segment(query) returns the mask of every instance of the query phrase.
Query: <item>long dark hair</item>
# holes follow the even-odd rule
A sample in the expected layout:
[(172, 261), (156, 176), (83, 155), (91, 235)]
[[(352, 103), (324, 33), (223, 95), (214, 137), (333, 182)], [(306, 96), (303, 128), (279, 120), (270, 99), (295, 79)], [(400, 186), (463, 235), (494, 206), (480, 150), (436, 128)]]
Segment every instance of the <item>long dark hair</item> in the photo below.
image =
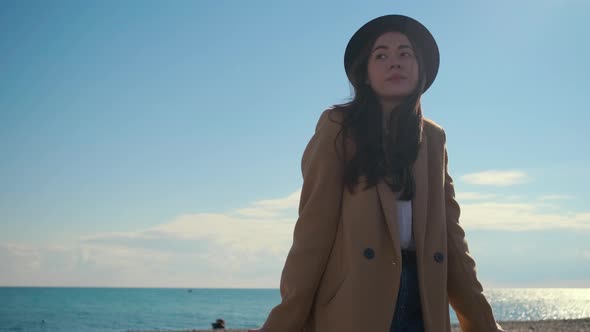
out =
[(412, 166), (417, 158), (419, 148), (422, 141), (423, 121), (420, 99), (425, 86), (425, 77), (423, 69), (421, 52), (408, 36), (415, 51), (419, 72), (419, 77), (416, 89), (399, 105), (392, 110), (390, 119), (387, 125), (388, 133), (384, 136), (383, 129), (383, 115), (379, 101), (371, 87), (365, 83), (368, 77), (368, 61), (373, 44), (379, 36), (375, 36), (372, 40), (369, 40), (360, 54), (352, 64), (349, 76), (354, 89), (353, 99), (347, 103), (334, 105), (332, 110), (343, 113), (341, 135), (344, 142), (350, 138), (356, 146), (354, 157), (347, 156), (346, 143), (343, 158), (344, 166), (344, 181), (349, 191), (353, 192), (361, 175), (365, 175), (367, 180), (365, 189), (375, 185), (383, 178), (389, 185), (392, 191), (401, 193), (399, 199), (404, 200), (412, 200), (415, 193), (415, 184), (412, 172)]

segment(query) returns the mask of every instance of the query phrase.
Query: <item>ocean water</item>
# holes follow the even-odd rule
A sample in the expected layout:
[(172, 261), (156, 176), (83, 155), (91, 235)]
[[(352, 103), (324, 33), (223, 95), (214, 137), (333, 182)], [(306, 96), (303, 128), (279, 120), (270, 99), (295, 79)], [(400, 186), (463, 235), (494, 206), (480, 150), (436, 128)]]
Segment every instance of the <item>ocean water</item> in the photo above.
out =
[[(0, 331), (41, 331), (64, 332), (80, 331), (99, 332), (141, 330), (208, 329), (216, 318), (224, 318), (227, 328), (247, 328), (260, 326), (273, 306), (279, 302), (280, 297), (278, 289), (156, 289), (124, 288), (24, 288), (0, 287)], [(590, 289), (489, 289), (486, 293), (498, 320), (576, 319), (590, 317)], [(458, 321), (451, 310), (453, 323)]]

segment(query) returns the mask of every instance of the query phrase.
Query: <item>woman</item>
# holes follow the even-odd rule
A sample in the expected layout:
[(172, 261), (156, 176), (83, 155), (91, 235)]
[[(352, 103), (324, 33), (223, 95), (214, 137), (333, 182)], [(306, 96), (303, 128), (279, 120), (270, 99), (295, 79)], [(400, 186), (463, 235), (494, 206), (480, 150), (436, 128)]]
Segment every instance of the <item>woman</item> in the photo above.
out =
[(474, 261), (469, 254), (464, 232), (459, 223), (460, 210), (455, 198), (452, 179), (448, 174), (444, 130), (434, 122), (423, 118), (419, 99), (435, 80), (439, 64), (438, 47), (430, 32), (414, 19), (399, 15), (387, 15), (368, 22), (353, 35), (346, 48), (344, 62), (347, 75), (354, 89), (354, 100), (323, 112), (302, 157), (303, 184), (298, 218), (294, 231), (293, 243), (285, 264), (281, 279), (282, 302), (272, 310), (262, 328), (254, 331), (278, 332), (323, 331), (450, 332), (449, 302), (456, 312), (463, 332), (503, 331), (496, 322), (476, 275)]

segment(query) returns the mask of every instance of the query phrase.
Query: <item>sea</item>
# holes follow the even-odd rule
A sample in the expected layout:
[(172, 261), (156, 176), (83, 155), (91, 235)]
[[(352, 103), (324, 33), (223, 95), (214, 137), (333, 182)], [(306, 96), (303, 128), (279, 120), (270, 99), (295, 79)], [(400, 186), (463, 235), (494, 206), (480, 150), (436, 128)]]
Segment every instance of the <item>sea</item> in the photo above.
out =
[[(31, 287), (0, 287), (0, 331), (45, 331), (60, 332), (85, 331), (92, 332), (155, 331), (201, 329), (211, 329), (211, 323), (220, 317), (226, 321), (226, 328), (239, 329), (259, 327), (264, 321), (269, 312), (280, 300), (279, 289), (194, 289), (154, 288), (53, 288)], [(491, 304), (497, 320), (577, 319), (590, 317), (590, 289), (522, 288), (518, 289), (487, 289), (486, 295)], [(457, 318), (450, 307), (452, 322), (456, 324)]]

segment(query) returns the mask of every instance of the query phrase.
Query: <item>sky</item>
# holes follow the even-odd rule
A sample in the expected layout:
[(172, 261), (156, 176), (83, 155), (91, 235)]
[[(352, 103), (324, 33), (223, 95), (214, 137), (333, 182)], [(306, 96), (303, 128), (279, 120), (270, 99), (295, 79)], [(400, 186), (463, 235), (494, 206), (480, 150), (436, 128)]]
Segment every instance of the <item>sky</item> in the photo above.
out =
[(424, 115), (446, 128), (449, 163), (471, 252), (476, 260), (483, 287), (590, 287), (590, 177), (590, 150), (586, 142), (590, 100), (590, 47), (586, 35), (590, 28), (590, 2), (581, 0), (417, 1), (303, 1), (289, 2), (235, 1), (28, 1), (4, 0), (0, 6), (0, 286), (44, 286), (276, 288), (292, 239), (302, 181), (300, 159), (323, 109), (349, 100), (352, 92), (343, 69), (343, 53), (350, 36), (368, 20), (386, 14), (404, 14), (420, 20), (431, 31), (439, 46), (442, 61), (436, 81), (422, 99)]

